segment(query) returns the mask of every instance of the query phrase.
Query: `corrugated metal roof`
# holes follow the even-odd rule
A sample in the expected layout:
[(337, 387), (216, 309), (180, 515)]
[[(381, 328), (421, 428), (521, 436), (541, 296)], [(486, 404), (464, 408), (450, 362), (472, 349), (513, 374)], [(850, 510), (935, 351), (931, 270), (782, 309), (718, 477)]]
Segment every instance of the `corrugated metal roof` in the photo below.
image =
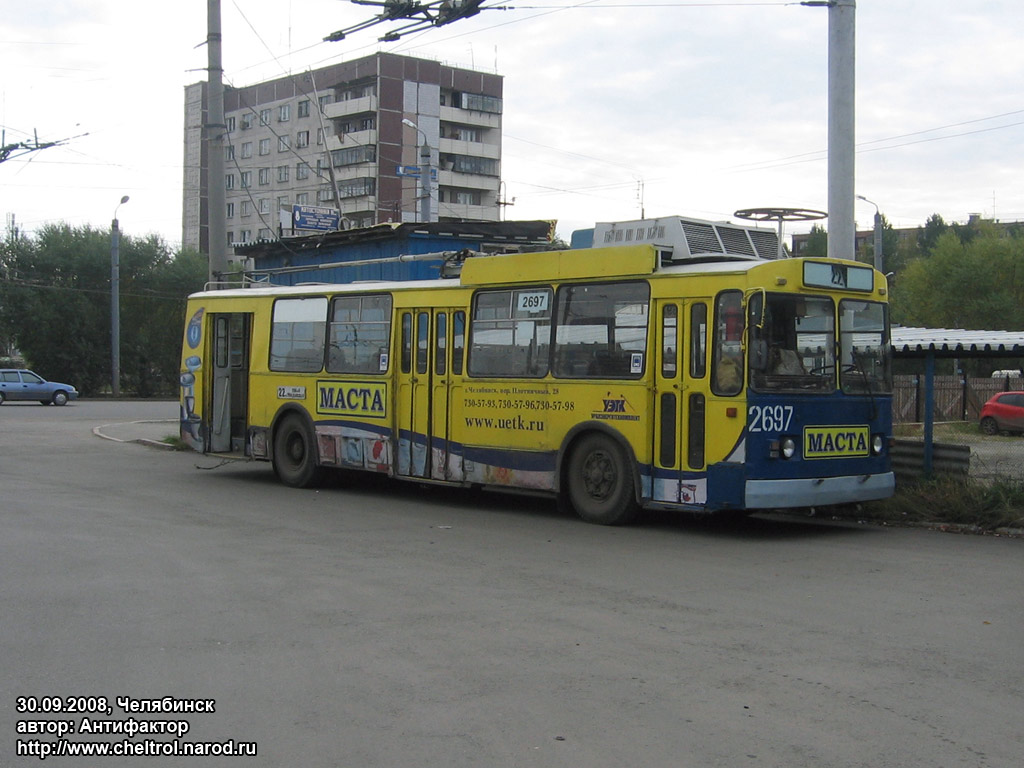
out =
[[(411, 223), (388, 223), (347, 230), (309, 234), (300, 236), (233, 244), (237, 254), (256, 259), (273, 259), (311, 250), (318, 259), (322, 253), (330, 250), (377, 243), (381, 241), (397, 242), (411, 238), (433, 237), (441, 240), (459, 238), (489, 244), (544, 245), (550, 243), (554, 230), (554, 221), (531, 220), (527, 221), (479, 221)], [(439, 244), (435, 250), (441, 250), (444, 246)]]
[(997, 331), (906, 327), (894, 326), (891, 330), (893, 352), (896, 357), (923, 357), (930, 353), (938, 357), (1024, 357), (1024, 331)]

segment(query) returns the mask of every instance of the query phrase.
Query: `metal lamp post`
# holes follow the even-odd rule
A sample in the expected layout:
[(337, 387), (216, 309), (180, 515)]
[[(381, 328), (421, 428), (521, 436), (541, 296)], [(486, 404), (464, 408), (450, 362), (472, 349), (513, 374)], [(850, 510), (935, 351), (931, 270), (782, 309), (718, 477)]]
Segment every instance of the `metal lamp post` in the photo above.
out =
[(120, 202), (115, 208), (111, 233), (111, 315), (112, 395), (116, 397), (120, 396), (120, 357), (119, 300), (119, 243), (120, 237), (117, 213), (119, 207), (129, 201), (129, 196), (125, 195), (121, 198)]
[(861, 195), (856, 195), (856, 198), (875, 206), (874, 225), (874, 268), (879, 271), (883, 271), (882, 234), (882, 218), (879, 207), (877, 204)]
[(420, 147), (420, 179), (421, 185), (420, 218), (422, 222), (431, 222), (431, 152), (425, 132), (417, 126), (417, 124), (407, 118), (403, 118), (401, 123), (415, 129), (422, 137), (422, 143)]

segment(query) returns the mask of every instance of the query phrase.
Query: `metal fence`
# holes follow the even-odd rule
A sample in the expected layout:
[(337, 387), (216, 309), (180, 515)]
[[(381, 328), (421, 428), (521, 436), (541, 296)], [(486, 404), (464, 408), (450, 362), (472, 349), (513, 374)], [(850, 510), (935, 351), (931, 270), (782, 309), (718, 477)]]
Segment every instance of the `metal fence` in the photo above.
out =
[[(988, 378), (971, 378), (956, 376), (936, 376), (933, 380), (933, 444), (970, 447), (970, 476), (978, 478), (1024, 481), (1024, 436), (1017, 434), (986, 435), (981, 431), (979, 421), (981, 408), (989, 398), (1001, 391), (1024, 390), (1024, 378), (1016, 377)], [(925, 413), (925, 377), (914, 375), (895, 376), (893, 406), (894, 433), (900, 442), (923, 441)]]

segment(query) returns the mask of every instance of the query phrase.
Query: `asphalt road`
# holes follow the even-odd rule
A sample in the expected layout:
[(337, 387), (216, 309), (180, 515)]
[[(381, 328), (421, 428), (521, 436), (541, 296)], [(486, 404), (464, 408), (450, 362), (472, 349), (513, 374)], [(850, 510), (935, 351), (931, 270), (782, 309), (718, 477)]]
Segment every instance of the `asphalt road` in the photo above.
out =
[[(366, 480), (307, 492), (280, 487), (266, 464), (233, 463), (97, 438), (94, 426), (176, 417), (175, 404), (81, 402), (62, 408), (6, 403), (0, 415), (0, 766), (40, 764), (34, 749), (56, 748), (58, 722), (69, 723), (65, 749), (91, 741), (168, 749), (173, 736), (141, 729), (189, 729), (181, 743), (256, 742), (256, 757), (46, 758), (46, 766), (393, 766), (552, 767), (865, 766), (1007, 768), (1021, 763), (1024, 692), (1024, 541), (773, 516), (716, 526), (654, 514), (637, 527), (605, 528), (584, 524), (545, 501)], [(198, 712), (142, 712), (138, 701), (199, 701)], [(105, 428), (109, 434), (174, 433), (173, 424)]]

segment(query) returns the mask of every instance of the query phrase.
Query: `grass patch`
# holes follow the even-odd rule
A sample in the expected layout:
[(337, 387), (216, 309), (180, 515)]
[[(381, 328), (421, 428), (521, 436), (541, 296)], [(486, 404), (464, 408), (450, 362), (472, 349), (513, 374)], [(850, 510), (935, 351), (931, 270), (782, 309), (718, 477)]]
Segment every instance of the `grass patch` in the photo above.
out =
[(189, 447), (178, 435), (169, 435), (162, 438), (160, 442), (170, 446), (172, 448), (177, 451), (183, 451), (188, 449)]
[[(967, 442), (991, 440), (996, 438), (983, 434), (977, 422), (955, 421), (957, 422), (940, 422), (933, 424), (933, 439), (942, 442)], [(923, 439), (924, 425), (920, 423), (905, 423), (893, 425), (893, 433), (896, 438)]]
[(1003, 528), (1024, 528), (1024, 482), (1009, 480), (984, 480), (941, 476), (911, 484), (900, 483), (893, 498), (862, 504), (852, 515), (850, 509), (836, 511), (836, 516), (893, 524), (914, 524), (933, 523), (971, 527), (983, 532)]

